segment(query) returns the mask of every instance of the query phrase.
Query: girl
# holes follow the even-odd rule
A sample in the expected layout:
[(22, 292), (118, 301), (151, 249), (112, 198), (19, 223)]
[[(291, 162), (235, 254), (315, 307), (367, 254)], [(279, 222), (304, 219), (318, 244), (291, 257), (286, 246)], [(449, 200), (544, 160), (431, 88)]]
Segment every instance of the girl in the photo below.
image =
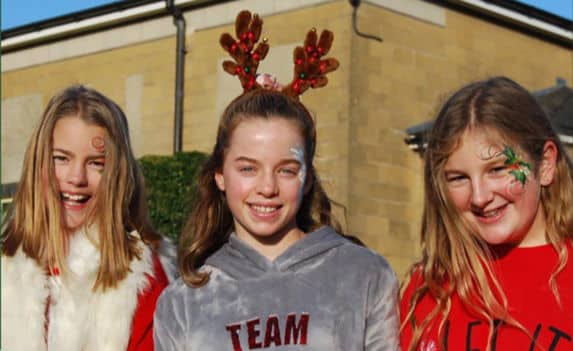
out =
[(503, 76), (467, 85), (452, 96), (441, 109), (431, 132), (425, 158), (425, 204), (422, 231), (422, 260), (414, 266), (401, 300), (401, 345), (404, 350), (570, 350), (573, 346), (573, 255), (572, 248), (573, 226), (573, 168), (548, 119), (533, 97), (518, 84)]
[(219, 125), (215, 147), (199, 178), (200, 195), (179, 246), (179, 266), (182, 278), (167, 288), (159, 300), (155, 318), (155, 345), (157, 350), (247, 350), (256, 348), (290, 350), (396, 350), (398, 346), (397, 281), (389, 265), (381, 256), (344, 238), (333, 229), (330, 202), (321, 185), (313, 165), (316, 143), (316, 129), (311, 115), (299, 101), (280, 92), (256, 89), (237, 98), (226, 108)]
[(57, 350), (84, 351), (153, 350), (152, 321), (156, 300), (168, 281), (157, 255), (161, 238), (150, 226), (144, 194), (143, 179), (129, 143), (127, 121), (121, 109), (113, 102), (94, 90), (81, 86), (73, 86), (52, 97), (27, 147), (21, 180), (2, 232), (2, 350)]

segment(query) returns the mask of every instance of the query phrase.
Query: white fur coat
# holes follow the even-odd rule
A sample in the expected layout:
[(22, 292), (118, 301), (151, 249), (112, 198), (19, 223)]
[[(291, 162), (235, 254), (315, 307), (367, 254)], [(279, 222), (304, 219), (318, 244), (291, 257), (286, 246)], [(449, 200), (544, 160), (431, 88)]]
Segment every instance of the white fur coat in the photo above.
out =
[[(149, 283), (147, 275), (153, 276), (153, 264), (151, 250), (141, 242), (143, 255), (141, 260), (134, 259), (130, 264), (131, 271), (126, 278), (119, 283), (117, 288), (94, 293), (92, 289), (98, 270), (100, 256), (98, 250), (87, 237), (86, 231), (81, 231), (72, 236), (69, 249), (68, 265), (73, 274), (64, 280), (59, 276), (47, 276), (45, 270), (24, 254), (21, 249), (12, 257), (2, 256), (1, 267), (1, 298), (2, 310), (1, 314), (2, 350), (13, 351), (56, 351), (116, 351), (125, 350), (129, 341), (133, 315), (137, 307), (138, 295)], [(49, 297), (50, 301), (49, 310), (49, 328), (46, 336), (46, 303)], [(129, 234), (139, 236), (135, 231)]]

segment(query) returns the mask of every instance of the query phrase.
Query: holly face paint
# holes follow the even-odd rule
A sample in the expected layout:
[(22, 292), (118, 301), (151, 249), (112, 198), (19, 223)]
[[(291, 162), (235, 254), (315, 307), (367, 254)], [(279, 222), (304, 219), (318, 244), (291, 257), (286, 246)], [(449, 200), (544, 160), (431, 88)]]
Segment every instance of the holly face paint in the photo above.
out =
[(515, 180), (519, 181), (522, 185), (526, 185), (525, 184), (527, 177), (531, 170), (531, 165), (523, 160), (519, 157), (517, 155), (513, 150), (513, 149), (506, 145), (503, 151), (502, 150), (503, 155), (507, 158), (505, 162), (510, 168), (510, 172), (515, 178)]
[(479, 153), (481, 159), (485, 161), (494, 160), (504, 160), (504, 164), (507, 168), (507, 174), (511, 176), (508, 180), (506, 187), (507, 194), (520, 195), (525, 189), (525, 184), (531, 171), (531, 167), (530, 163), (524, 161), (510, 146), (506, 145), (501, 146), (497, 145), (482, 146)]

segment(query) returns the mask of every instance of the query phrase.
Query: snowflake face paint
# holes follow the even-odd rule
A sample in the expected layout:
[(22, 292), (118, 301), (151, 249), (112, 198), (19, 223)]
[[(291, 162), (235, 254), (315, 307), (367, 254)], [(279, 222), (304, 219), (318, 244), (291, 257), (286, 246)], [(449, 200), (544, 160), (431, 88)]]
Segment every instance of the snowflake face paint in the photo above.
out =
[(306, 171), (307, 173), (305, 159), (304, 150), (302, 147), (298, 146), (295, 147), (292, 147), (289, 149), (291, 153), (297, 160), (300, 163), (301, 167), (298, 173), (298, 177), (302, 184), (304, 182), (306, 178)]
[(462, 135), (459, 147), (452, 152), (444, 167), (447, 194), (459, 212), (475, 230), (476, 234), (490, 244), (514, 243), (520, 244), (541, 235), (535, 224), (543, 213), (539, 211), (540, 201), (539, 197), (540, 187), (538, 180), (529, 173), (530, 165), (522, 159), (509, 146), (493, 142), (500, 139), (496, 132), (477, 128), (469, 130)]
[(307, 171), (305, 160), (304, 149), (299, 146), (289, 148), (291, 153), (296, 159), (300, 164), (300, 168), (298, 174), (298, 178), (301, 182), (299, 193), (299, 205), (304, 195), (304, 189)]

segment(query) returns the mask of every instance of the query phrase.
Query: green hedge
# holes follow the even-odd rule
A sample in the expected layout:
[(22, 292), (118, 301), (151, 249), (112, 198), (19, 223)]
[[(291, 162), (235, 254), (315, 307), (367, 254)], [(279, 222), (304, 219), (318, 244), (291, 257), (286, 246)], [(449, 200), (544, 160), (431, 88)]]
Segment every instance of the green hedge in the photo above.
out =
[(147, 197), (151, 220), (156, 230), (162, 234), (168, 236), (177, 242), (181, 230), (190, 212), (191, 205), (196, 195), (196, 179), (202, 165), (207, 158), (206, 154), (198, 152), (181, 152), (171, 156), (143, 156), (139, 161), (145, 178)]

